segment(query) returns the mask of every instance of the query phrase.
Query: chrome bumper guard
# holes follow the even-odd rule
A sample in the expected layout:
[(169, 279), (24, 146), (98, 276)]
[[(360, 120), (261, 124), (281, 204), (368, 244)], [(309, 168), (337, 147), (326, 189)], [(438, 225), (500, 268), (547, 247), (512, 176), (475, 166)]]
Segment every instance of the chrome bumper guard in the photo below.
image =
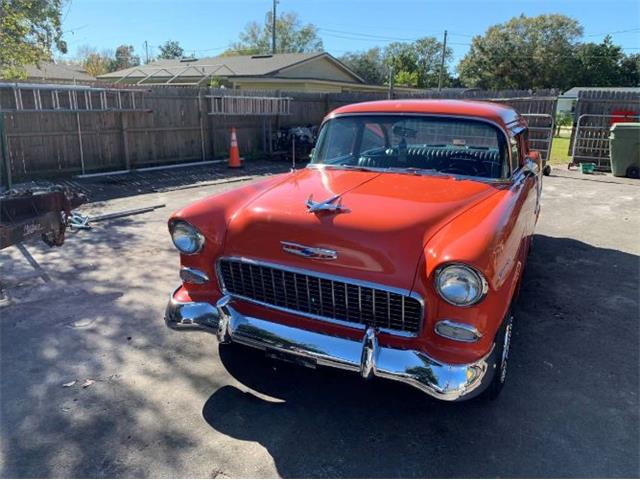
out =
[(440, 400), (454, 401), (472, 398), (482, 392), (494, 376), (496, 366), (495, 349), (474, 363), (466, 364), (445, 364), (431, 358), (421, 351), (405, 350), (379, 346), (376, 329), (370, 327), (366, 329), (362, 342), (309, 331), (243, 315), (230, 306), (231, 296), (224, 296), (215, 305), (204, 302), (178, 302), (172, 297), (166, 309), (165, 320), (168, 327), (175, 330), (198, 330), (215, 334), (221, 343), (234, 342), (260, 349), (274, 351), (287, 355), (299, 357), (300, 361), (358, 372), (365, 378), (376, 376), (409, 384)]

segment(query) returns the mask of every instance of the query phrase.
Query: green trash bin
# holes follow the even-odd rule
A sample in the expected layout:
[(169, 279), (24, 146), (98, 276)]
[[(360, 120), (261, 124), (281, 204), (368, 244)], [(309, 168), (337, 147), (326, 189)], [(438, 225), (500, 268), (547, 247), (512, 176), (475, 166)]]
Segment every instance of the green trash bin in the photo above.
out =
[(613, 176), (622, 177), (640, 178), (640, 123), (617, 123), (611, 126), (610, 135), (610, 151), (611, 165)]

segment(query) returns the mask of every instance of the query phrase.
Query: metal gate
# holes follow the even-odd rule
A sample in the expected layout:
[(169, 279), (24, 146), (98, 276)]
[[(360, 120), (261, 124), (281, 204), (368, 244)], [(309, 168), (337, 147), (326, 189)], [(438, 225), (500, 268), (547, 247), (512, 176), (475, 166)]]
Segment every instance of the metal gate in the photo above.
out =
[(521, 115), (527, 120), (529, 133), (529, 142), (531, 149), (540, 152), (541, 157), (544, 161), (548, 161), (550, 154), (553, 140), (554, 126), (554, 117), (550, 114), (530, 113)]
[(574, 131), (572, 148), (571, 152), (574, 163), (590, 162), (595, 163), (598, 170), (610, 170), (610, 141), (609, 137), (611, 124), (617, 122), (611, 122), (612, 119), (618, 119), (628, 121), (638, 121), (640, 115), (624, 115), (624, 119), (619, 115), (583, 114), (578, 117)]

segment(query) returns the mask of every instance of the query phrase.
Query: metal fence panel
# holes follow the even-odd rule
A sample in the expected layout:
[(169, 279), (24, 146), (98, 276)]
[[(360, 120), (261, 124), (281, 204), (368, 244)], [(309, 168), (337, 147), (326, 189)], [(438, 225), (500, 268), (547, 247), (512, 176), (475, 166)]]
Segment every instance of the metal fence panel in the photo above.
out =
[(640, 93), (629, 91), (613, 91), (592, 90), (579, 92), (575, 110), (574, 124), (568, 153), (572, 154), (574, 163), (595, 162), (599, 170), (610, 170), (609, 136), (610, 128), (613, 123), (625, 121), (638, 121), (640, 113)]

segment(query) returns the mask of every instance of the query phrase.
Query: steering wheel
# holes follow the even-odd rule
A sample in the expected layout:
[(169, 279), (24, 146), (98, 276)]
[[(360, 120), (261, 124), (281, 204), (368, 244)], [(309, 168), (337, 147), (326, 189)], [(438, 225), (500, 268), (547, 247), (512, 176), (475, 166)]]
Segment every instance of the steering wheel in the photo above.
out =
[(476, 159), (461, 157), (452, 157), (449, 161), (449, 165), (439, 171), (446, 173), (469, 176), (487, 176), (486, 168)]

